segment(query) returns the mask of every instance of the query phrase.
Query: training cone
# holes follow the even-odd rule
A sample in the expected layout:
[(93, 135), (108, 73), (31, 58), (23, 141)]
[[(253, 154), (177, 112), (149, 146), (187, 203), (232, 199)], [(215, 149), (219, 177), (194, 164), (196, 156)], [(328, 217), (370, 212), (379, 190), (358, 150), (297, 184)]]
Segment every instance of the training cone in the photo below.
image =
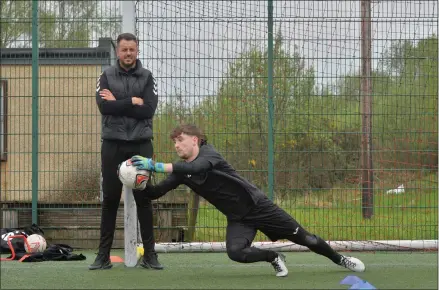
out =
[(366, 281), (362, 281), (362, 282), (357, 283), (351, 286), (349, 289), (376, 289), (375, 287)]
[(347, 275), (340, 283), (340, 284), (345, 285), (352, 285), (363, 282), (364, 281), (360, 278), (354, 275)]
[(124, 261), (124, 259), (118, 256), (110, 256), (110, 261), (113, 263), (123, 263)]

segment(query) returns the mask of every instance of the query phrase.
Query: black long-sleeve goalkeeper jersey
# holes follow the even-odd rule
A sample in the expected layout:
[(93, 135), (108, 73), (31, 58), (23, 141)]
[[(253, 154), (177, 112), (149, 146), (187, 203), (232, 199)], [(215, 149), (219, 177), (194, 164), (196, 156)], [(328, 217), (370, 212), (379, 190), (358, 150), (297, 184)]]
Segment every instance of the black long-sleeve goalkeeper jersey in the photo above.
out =
[(180, 184), (185, 184), (197, 194), (201, 196), (213, 205), (229, 218), (234, 219), (242, 218), (257, 202), (261, 198), (266, 196), (260, 189), (238, 174), (232, 166), (216, 151), (212, 145), (207, 144), (200, 147), (199, 153), (196, 159), (191, 162), (178, 162), (173, 164), (173, 172), (164, 180), (157, 185), (148, 185), (144, 192), (152, 199), (157, 199), (173, 189), (177, 188)]

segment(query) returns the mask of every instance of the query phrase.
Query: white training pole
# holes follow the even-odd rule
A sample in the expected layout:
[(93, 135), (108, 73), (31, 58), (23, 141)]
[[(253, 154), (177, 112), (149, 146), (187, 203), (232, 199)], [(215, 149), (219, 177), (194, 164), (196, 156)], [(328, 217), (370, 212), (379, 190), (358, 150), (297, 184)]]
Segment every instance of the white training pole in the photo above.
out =
[[(135, 202), (132, 190), (124, 186), (124, 236), (125, 266), (130, 267), (135, 267), (137, 264), (137, 211)], [(136, 34), (136, 14), (135, 1), (122, 1), (122, 33), (131, 33)]]
[(123, 186), (124, 194), (124, 248), (125, 256), (124, 260), (125, 266), (130, 267), (135, 267), (137, 264), (137, 211), (133, 193), (132, 190), (125, 186)]

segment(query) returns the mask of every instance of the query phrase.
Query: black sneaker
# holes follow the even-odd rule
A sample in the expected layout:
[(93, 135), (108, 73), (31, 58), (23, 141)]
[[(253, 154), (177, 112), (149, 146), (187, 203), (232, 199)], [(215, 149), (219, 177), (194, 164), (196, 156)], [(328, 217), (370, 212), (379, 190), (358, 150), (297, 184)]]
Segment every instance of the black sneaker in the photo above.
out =
[(89, 270), (105, 269), (109, 269), (112, 268), (113, 265), (112, 265), (108, 254), (98, 254), (93, 264), (89, 265)]
[(164, 267), (158, 262), (157, 255), (156, 253), (146, 253), (143, 257), (140, 263), (140, 266), (144, 268), (150, 268), (158, 270), (162, 270)]

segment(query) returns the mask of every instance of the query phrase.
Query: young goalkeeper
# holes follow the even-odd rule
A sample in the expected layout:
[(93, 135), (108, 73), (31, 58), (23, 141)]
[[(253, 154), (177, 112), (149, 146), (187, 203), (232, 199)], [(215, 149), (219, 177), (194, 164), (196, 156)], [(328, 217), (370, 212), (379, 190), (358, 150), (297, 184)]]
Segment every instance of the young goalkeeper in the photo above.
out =
[(173, 130), (169, 137), (174, 141), (176, 151), (182, 161), (174, 163), (160, 163), (148, 158), (136, 155), (131, 158), (133, 165), (140, 169), (163, 173), (170, 173), (166, 179), (155, 185), (148, 184), (144, 192), (149, 199), (157, 199), (181, 184), (185, 184), (212, 204), (227, 217), (228, 222), (226, 234), (226, 247), (229, 258), (239, 263), (251, 263), (263, 261), (271, 263), (276, 272), (276, 276), (281, 277), (287, 276), (288, 270), (285, 264), (285, 257), (282, 253), (251, 247), (258, 229), (272, 240), (287, 239), (299, 245), (306, 246), (312, 251), (328, 258), (336, 264), (357, 272), (365, 271), (365, 265), (357, 258), (344, 256), (336, 252), (321, 238), (309, 232), (294, 219), (282, 209), (269, 200), (261, 190), (238, 174), (228, 162), (209, 144), (199, 128), (193, 125), (181, 125)]

